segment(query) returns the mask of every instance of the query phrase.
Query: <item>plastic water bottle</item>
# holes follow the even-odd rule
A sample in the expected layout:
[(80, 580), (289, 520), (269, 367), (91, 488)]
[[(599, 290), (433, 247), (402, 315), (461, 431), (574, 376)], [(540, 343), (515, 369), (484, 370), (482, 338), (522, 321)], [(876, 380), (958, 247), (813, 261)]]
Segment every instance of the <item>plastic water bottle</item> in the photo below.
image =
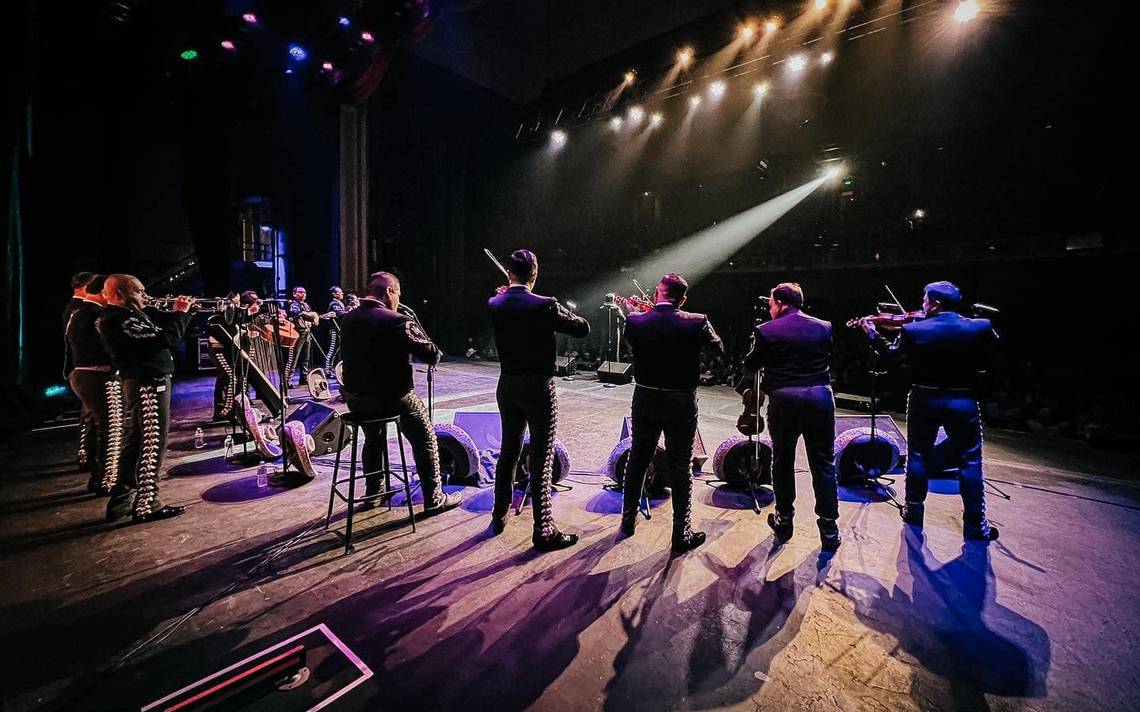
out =
[(257, 472), (257, 488), (264, 488), (268, 486), (268, 467), (266, 463), (262, 462), (259, 466)]
[(232, 435), (227, 434), (227, 435), (224, 441), (225, 458), (230, 458), (233, 456), (234, 448), (234, 443)]
[(206, 445), (204, 433), (203, 429), (199, 427), (195, 430), (194, 437), (194, 449), (203, 449)]

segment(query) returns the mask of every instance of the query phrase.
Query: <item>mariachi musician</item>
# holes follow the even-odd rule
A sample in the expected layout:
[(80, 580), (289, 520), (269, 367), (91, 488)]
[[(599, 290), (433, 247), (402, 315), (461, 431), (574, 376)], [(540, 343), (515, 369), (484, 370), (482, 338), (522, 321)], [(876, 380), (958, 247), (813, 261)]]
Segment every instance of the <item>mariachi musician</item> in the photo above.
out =
[(688, 551), (703, 544), (707, 535), (691, 528), (692, 454), (698, 423), (697, 387), (699, 383), (701, 350), (706, 346), (723, 352), (723, 344), (706, 315), (680, 310), (686, 299), (688, 284), (680, 274), (666, 274), (656, 289), (653, 305), (649, 310), (639, 309), (627, 316), (626, 334), (633, 353), (636, 385), (632, 403), (632, 442), (624, 484), (621, 530), (626, 535), (634, 534), (644, 480), (659, 439), (664, 434), (673, 503), (672, 549), (678, 552)]
[(306, 300), (307, 292), (303, 286), (295, 286), (292, 291), (292, 297), (287, 307), (287, 314), (299, 333), (300, 338), (296, 345), (288, 349), (284, 378), (285, 388), (291, 385), (293, 371), (299, 372), (299, 384), (303, 385), (312, 364), (312, 330), (319, 321), (320, 315), (312, 309)]
[(106, 278), (101, 274), (88, 281), (83, 298), (73, 310), (68, 320), (65, 334), (72, 367), (69, 377), (71, 388), (78, 396), (93, 425), (93, 435), (89, 441), (88, 453), (91, 472), (87, 486), (89, 491), (101, 496), (108, 496), (117, 478), (120, 449), (122, 408), (121, 386), (110, 356), (101, 339), (95, 324), (104, 310), (105, 300), (101, 293)]
[[(209, 354), (216, 367), (216, 377), (213, 401), (213, 420), (227, 420), (233, 416), (237, 379), (237, 354), (232, 353), (232, 349), (218, 340), (211, 334), (209, 338)], [(247, 290), (234, 298), (235, 308), (227, 308), (211, 316), (208, 320), (210, 330), (219, 329), (230, 335), (230, 342), (241, 346), (243, 327), (251, 317), (255, 316), (260, 310), (260, 299), (255, 291)]]
[(983, 466), (981, 421), (977, 397), (978, 380), (997, 338), (990, 319), (964, 317), (959, 312), (962, 301), (960, 289), (950, 281), (940, 281), (925, 285), (921, 312), (903, 316), (895, 338), (889, 342), (879, 331), (880, 325), (885, 331), (890, 317), (865, 317), (854, 322), (869, 336), (876, 351), (892, 359), (905, 359), (911, 367), (913, 381), (908, 399), (907, 428), (906, 502), (901, 516), (907, 524), (921, 528), (924, 522), (924, 504), (928, 491), (928, 469), (934, 450), (938, 429), (944, 428), (951, 452), (958, 458), (960, 491), (964, 507), (964, 538), (987, 541), (998, 539), (998, 529), (989, 523), (986, 512)]
[[(86, 287), (96, 275), (94, 272), (82, 271), (74, 274), (70, 281), (73, 293), (64, 308), (62, 316), (62, 332), (64, 336), (64, 354), (63, 377), (70, 382), (70, 374), (72, 369), (71, 352), (66, 340), (66, 333), (69, 320), (74, 310), (86, 300)], [(79, 424), (79, 436), (76, 455), (76, 461), (80, 470), (90, 469), (89, 452), (90, 445), (93, 441), (94, 423), (80, 397), (81, 406)]]
[(557, 417), (557, 396), (553, 378), (556, 352), (555, 333), (564, 333), (579, 338), (588, 336), (589, 323), (560, 304), (556, 299), (531, 293), (538, 276), (538, 259), (532, 251), (521, 249), (511, 254), (505, 269), (510, 284), (489, 300), (489, 304), (501, 369), (496, 395), (501, 420), (502, 448), (495, 470), (495, 493), (492, 514), (492, 530), (497, 535), (504, 530), (511, 501), (515, 473), (528, 424), (531, 436), (529, 457), (530, 487), (534, 510), (532, 543), (536, 549), (548, 552), (577, 544), (578, 535), (560, 532), (554, 525), (551, 498), (553, 455)]
[(744, 361), (745, 370), (761, 373), (760, 387), (768, 400), (768, 428), (772, 441), (773, 459), (772, 472), (776, 511), (768, 515), (767, 521), (780, 543), (791, 539), (793, 532), (794, 503), (796, 498), (795, 453), (799, 438), (803, 436), (815, 498), (815, 507), (822, 551), (835, 552), (841, 543), (838, 525), (838, 496), (834, 449), (835, 406), (830, 381), (832, 342), (832, 324), (803, 313), (804, 294), (799, 284), (788, 282), (773, 287), (769, 299), (770, 320), (755, 327), (751, 348)]
[(325, 357), (325, 368), (330, 371), (340, 359), (339, 346), (340, 334), (339, 317), (343, 316), (348, 310), (344, 300), (345, 296), (341, 286), (333, 286), (330, 290), (330, 303), (326, 311), (330, 318), (329, 327), (329, 347)]
[(161, 505), (158, 481), (165, 453), (171, 400), (171, 376), (174, 369), (173, 350), (182, 339), (190, 319), (189, 311), (194, 301), (191, 297), (179, 297), (173, 301), (171, 312), (164, 312), (149, 308), (144, 310), (146, 295), (142, 283), (132, 275), (114, 274), (107, 277), (102, 294), (108, 304), (96, 323), (99, 334), (122, 380), (124, 419), (123, 442), (117, 479), (111, 491), (107, 509), (107, 521), (114, 522), (130, 516), (136, 524), (181, 515), (185, 507)]

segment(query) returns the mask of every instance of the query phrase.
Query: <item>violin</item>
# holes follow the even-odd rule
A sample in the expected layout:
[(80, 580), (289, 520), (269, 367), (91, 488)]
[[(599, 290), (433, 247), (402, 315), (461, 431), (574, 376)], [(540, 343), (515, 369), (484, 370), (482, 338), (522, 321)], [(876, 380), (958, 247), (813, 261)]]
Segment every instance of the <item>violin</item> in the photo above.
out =
[(861, 328), (864, 323), (870, 323), (879, 329), (887, 331), (900, 330), (903, 325), (927, 318), (925, 312), (920, 309), (912, 312), (896, 313), (879, 312), (875, 314), (852, 319), (846, 322), (846, 327)]
[(616, 301), (623, 305), (628, 313), (639, 312), (643, 313), (650, 311), (654, 308), (654, 304), (650, 300), (635, 295), (628, 297), (615, 296)]
[(757, 387), (753, 386), (746, 389), (742, 395), (743, 411), (737, 420), (736, 429), (742, 434), (749, 437), (757, 435), (764, 431), (765, 424), (763, 418), (759, 414), (759, 408), (764, 404), (765, 394)]

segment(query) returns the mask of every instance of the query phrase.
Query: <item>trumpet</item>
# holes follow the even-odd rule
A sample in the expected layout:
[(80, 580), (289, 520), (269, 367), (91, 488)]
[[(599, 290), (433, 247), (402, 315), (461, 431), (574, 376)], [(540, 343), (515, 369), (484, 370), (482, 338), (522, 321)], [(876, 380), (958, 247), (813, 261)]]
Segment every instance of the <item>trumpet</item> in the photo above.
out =
[[(190, 297), (192, 301), (190, 311), (196, 313), (217, 313), (239, 308), (234, 298), (224, 297)], [(173, 311), (173, 306), (178, 297), (169, 295), (162, 297), (153, 297), (148, 295), (143, 298), (144, 306), (161, 311)]]

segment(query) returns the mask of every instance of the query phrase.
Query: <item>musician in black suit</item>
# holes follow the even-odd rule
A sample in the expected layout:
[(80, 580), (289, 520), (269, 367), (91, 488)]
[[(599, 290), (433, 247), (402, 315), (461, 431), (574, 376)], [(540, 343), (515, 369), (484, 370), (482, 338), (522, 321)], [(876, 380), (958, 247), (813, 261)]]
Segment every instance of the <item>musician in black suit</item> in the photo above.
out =
[[(208, 320), (210, 334), (208, 343), (210, 359), (215, 363), (216, 375), (213, 402), (213, 420), (226, 420), (233, 416), (234, 410), (239, 362), (238, 357), (230, 343), (241, 347), (243, 340), (244, 325), (260, 311), (260, 299), (254, 290), (246, 290), (236, 297), (234, 307), (214, 314)], [(229, 337), (228, 342), (224, 343), (214, 336), (215, 330), (224, 331)]]
[(507, 261), (509, 285), (489, 301), (501, 371), (496, 394), (502, 424), (502, 447), (495, 471), (495, 499), (492, 515), (492, 529), (497, 534), (504, 530), (511, 501), (514, 477), (528, 424), (530, 432), (529, 472), (534, 514), (533, 545), (542, 552), (571, 547), (578, 541), (578, 535), (562, 533), (554, 526), (551, 498), (553, 455), (557, 418), (557, 398), (554, 380), (556, 346), (555, 332), (581, 338), (589, 335), (589, 323), (560, 304), (556, 299), (531, 293), (538, 275), (538, 259), (530, 250), (516, 250)]
[(170, 313), (144, 307), (145, 291), (140, 281), (132, 275), (114, 274), (107, 278), (102, 293), (107, 303), (96, 324), (103, 343), (122, 379), (124, 425), (122, 450), (117, 480), (111, 490), (106, 519), (112, 522), (130, 516), (138, 523), (178, 516), (185, 510), (180, 506), (163, 506), (159, 500), (159, 478), (165, 454), (171, 399), (171, 375), (174, 370), (173, 350), (182, 339), (190, 319), (189, 311), (194, 299), (188, 297), (177, 297)]
[(837, 479), (834, 457), (835, 404), (830, 382), (830, 367), (832, 355), (832, 328), (830, 323), (802, 313), (803, 291), (797, 283), (781, 283), (770, 292), (769, 309), (772, 319), (754, 328), (752, 347), (743, 364), (747, 370), (761, 373), (761, 389), (768, 399), (767, 421), (773, 449), (773, 483), (776, 513), (768, 515), (767, 522), (781, 542), (792, 537), (795, 496), (795, 449), (800, 436), (804, 439), (815, 498), (815, 510), (823, 551), (833, 552), (839, 547)]
[(339, 342), (340, 338), (339, 323), (338, 319), (345, 314), (348, 310), (344, 301), (345, 295), (340, 286), (332, 286), (330, 290), (330, 302), (326, 312), (330, 317), (328, 332), (329, 336), (329, 346), (325, 356), (325, 368), (331, 372), (336, 363), (340, 360)]
[(997, 337), (990, 320), (964, 317), (958, 312), (962, 299), (959, 287), (949, 282), (941, 281), (925, 285), (923, 301), (924, 319), (904, 325), (896, 340), (888, 342), (869, 319), (862, 320), (861, 325), (879, 351), (890, 358), (909, 361), (913, 381), (908, 400), (906, 503), (902, 513), (904, 521), (919, 528), (923, 525), (925, 500), (928, 492), (928, 470), (939, 428), (944, 428), (948, 439), (948, 450), (957, 460), (960, 492), (964, 507), (964, 538), (990, 541), (998, 539), (998, 529), (989, 523), (986, 516), (983, 468), (981, 420), (976, 392), (979, 374), (984, 368)]
[(307, 377), (312, 366), (312, 351), (314, 342), (311, 331), (319, 322), (319, 316), (306, 301), (307, 293), (305, 287), (297, 286), (292, 289), (292, 298), (287, 306), (287, 314), (299, 333), (299, 338), (296, 344), (288, 349), (284, 378), (286, 389), (291, 385), (293, 372), (298, 372), (298, 385), (305, 385)]
[(685, 552), (704, 543), (706, 534), (691, 529), (692, 455), (698, 420), (697, 388), (700, 376), (700, 359), (702, 348), (711, 347), (723, 352), (723, 343), (704, 314), (687, 312), (680, 309), (686, 300), (688, 284), (680, 274), (666, 274), (655, 290), (655, 304), (651, 311), (630, 313), (626, 322), (626, 336), (633, 353), (636, 384), (632, 404), (632, 443), (625, 477), (621, 529), (627, 536), (634, 533), (646, 473), (660, 438), (664, 434), (673, 503), (672, 549)]
[[(96, 276), (94, 272), (82, 271), (74, 274), (71, 278), (72, 296), (65, 305), (62, 316), (62, 331), (64, 335), (64, 351), (63, 378), (69, 381), (72, 368), (72, 353), (66, 339), (66, 333), (71, 314), (87, 299), (86, 287)], [(82, 399), (76, 392), (81, 404), (79, 426), (79, 439), (77, 448), (76, 461), (81, 470), (91, 469), (90, 448), (94, 446), (94, 421)]]
[[(361, 299), (361, 306), (341, 317), (341, 327), (344, 383), (341, 392), (353, 415), (368, 417), (400, 416), (402, 432), (411, 445), (423, 493), (425, 514), (435, 514), (459, 505), (462, 499), (457, 493), (447, 494), (442, 489), (437, 439), (425, 405), (415, 392), (410, 357), (414, 356), (430, 365), (438, 364), (442, 353), (424, 332), (418, 321), (400, 311), (401, 282), (388, 272), (377, 272), (371, 276), (366, 297)], [(363, 462), (366, 472), (375, 473), (382, 468), (382, 454), (388, 442), (378, 427), (364, 428)], [(374, 475), (366, 478), (366, 496), (373, 496), (381, 490), (381, 477)]]
[(108, 495), (117, 478), (121, 439), (122, 402), (121, 387), (115, 368), (96, 328), (96, 323), (104, 308), (105, 301), (101, 293), (106, 277), (99, 275), (88, 281), (82, 301), (73, 309), (68, 321), (65, 335), (69, 350), (72, 368), (68, 379), (73, 391), (79, 398), (85, 413), (89, 414), (93, 427), (88, 452), (91, 471), (87, 486), (89, 491), (102, 496)]

